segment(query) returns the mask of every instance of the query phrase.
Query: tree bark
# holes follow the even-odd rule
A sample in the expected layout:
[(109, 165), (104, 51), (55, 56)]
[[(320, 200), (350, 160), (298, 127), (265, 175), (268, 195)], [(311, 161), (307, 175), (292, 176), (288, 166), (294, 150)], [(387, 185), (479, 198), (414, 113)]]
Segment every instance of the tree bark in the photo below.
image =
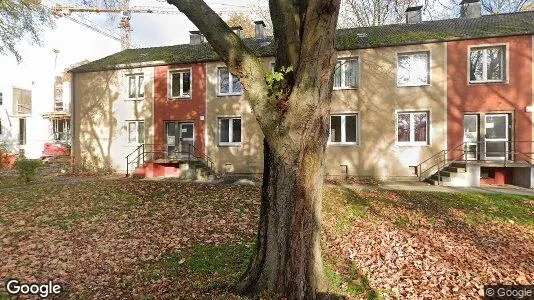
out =
[(324, 291), (322, 262), (320, 245), (321, 211), (325, 148), (329, 133), (330, 105), (332, 92), (334, 67), (336, 62), (335, 42), (337, 18), (341, 0), (270, 0), (269, 4), (273, 23), (276, 46), (276, 70), (291, 67), (292, 71), (285, 73), (282, 85), (268, 86), (261, 62), (213, 11), (201, 0), (167, 0), (185, 14), (205, 34), (207, 39), (231, 72), (239, 78), (244, 87), (247, 99), (265, 137), (264, 146), (264, 175), (256, 251), (247, 274), (235, 287), (241, 293), (251, 295), (266, 293), (270, 296), (288, 299), (316, 299), (320, 292)]

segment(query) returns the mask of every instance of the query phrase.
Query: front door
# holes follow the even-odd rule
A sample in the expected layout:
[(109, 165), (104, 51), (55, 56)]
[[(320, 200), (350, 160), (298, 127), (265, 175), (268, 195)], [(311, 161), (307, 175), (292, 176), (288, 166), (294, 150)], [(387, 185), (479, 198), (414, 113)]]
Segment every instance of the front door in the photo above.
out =
[(504, 160), (508, 157), (509, 153), (509, 118), (509, 114), (485, 114), (485, 160)]
[(478, 160), (478, 152), (479, 146), (478, 142), (479, 136), (479, 129), (478, 131), (479, 126), (478, 115), (472, 114), (470, 115), (464, 115), (463, 123), (464, 135), (464, 151), (465, 159), (470, 160)]
[(189, 144), (190, 145), (194, 146), (194, 123), (188, 122), (165, 122), (165, 133), (166, 141), (165, 148), (167, 152), (167, 158), (182, 159), (187, 157), (190, 150)]

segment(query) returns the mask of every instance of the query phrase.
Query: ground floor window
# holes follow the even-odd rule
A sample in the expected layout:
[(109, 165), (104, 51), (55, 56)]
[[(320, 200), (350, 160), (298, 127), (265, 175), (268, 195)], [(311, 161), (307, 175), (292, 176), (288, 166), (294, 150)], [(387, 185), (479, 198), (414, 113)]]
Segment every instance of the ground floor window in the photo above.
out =
[(219, 145), (224, 146), (239, 146), (241, 143), (241, 117), (222, 117), (218, 119), (219, 144)]
[(429, 121), (428, 123), (429, 113), (427, 112), (398, 112), (397, 115), (397, 143), (400, 145), (429, 145)]
[(26, 120), (25, 118), (21, 118), (20, 120), (19, 118), (19, 145), (25, 145), (26, 143)]
[(69, 136), (70, 128), (70, 120), (66, 119), (54, 119), (52, 120), (53, 132), (53, 139), (56, 141), (67, 141)]
[(359, 141), (358, 114), (341, 114), (339, 115), (332, 115), (330, 125), (330, 136), (329, 143), (332, 144), (358, 145)]
[(128, 143), (133, 144), (139, 144), (144, 143), (144, 121), (128, 121), (127, 123), (128, 135)]

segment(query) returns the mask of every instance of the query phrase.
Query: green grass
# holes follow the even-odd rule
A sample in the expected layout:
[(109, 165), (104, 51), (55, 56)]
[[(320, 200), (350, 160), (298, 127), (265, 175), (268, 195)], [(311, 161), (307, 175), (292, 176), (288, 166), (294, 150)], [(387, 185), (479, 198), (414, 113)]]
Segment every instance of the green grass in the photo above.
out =
[(151, 281), (156, 280), (162, 277), (175, 278), (187, 278), (194, 286), (204, 289), (209, 289), (223, 286), (231, 284), (237, 280), (246, 270), (250, 257), (252, 251), (250, 246), (243, 244), (237, 245), (197, 245), (192, 249), (169, 254), (164, 258), (150, 263), (145, 270), (143, 278), (147, 281)]
[(380, 292), (377, 291), (370, 287), (369, 281), (367, 277), (359, 272), (355, 267), (351, 265), (346, 274), (342, 274), (335, 270), (327, 264), (325, 266), (325, 277), (327, 281), (328, 281), (333, 292), (348, 295), (355, 297), (364, 295), (368, 299), (381, 299), (383, 298)]

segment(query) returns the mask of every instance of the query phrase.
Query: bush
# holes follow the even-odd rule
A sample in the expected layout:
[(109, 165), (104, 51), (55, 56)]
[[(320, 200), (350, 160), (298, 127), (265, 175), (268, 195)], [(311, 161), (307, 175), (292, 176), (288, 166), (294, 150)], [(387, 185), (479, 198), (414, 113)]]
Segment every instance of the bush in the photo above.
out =
[(14, 165), (14, 169), (18, 170), (19, 175), (19, 179), (22, 180), (27, 183), (31, 181), (35, 178), (38, 168), (42, 166), (42, 161), (39, 159), (27, 159), (23, 156), (25, 155), (20, 155), (18, 159), (16, 161)]

